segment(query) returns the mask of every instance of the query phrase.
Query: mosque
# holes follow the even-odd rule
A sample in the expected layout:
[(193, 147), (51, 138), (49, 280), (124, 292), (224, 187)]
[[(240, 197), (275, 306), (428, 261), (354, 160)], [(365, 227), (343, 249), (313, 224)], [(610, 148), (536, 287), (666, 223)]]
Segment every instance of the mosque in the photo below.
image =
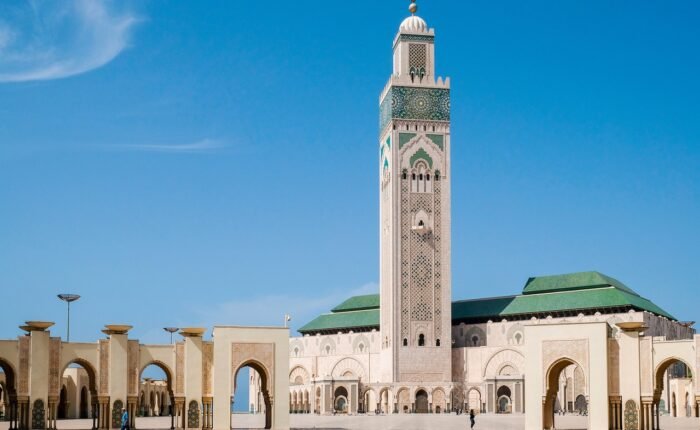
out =
[[(302, 336), (289, 338), (288, 328), (214, 326), (211, 339), (204, 339), (205, 327), (180, 328), (181, 340), (167, 345), (146, 345), (129, 337), (130, 325), (110, 324), (96, 342), (68, 342), (50, 334), (51, 321), (28, 321), (20, 327), (26, 333), (14, 339), (0, 340), (0, 419), (9, 422), (9, 430), (56, 430), (58, 418), (90, 417), (92, 430), (120, 428), (120, 411), (128, 409), (131, 429), (136, 428), (136, 416), (170, 415), (170, 429), (230, 430), (238, 371), (251, 367), (249, 409), (265, 414), (264, 428), (289, 430), (289, 414), (373, 414), (446, 413), (471, 409), (477, 413), (524, 414), (525, 430), (553, 429), (557, 411), (584, 415), (589, 429), (657, 430), (661, 414), (700, 418), (700, 335), (696, 335), (692, 323), (679, 320), (617, 279), (595, 271), (528, 278), (518, 295), (453, 301), (451, 291), (451, 187), (450, 80), (435, 76), (435, 32), (417, 14), (417, 3), (411, 2), (410, 15), (401, 24), (393, 43), (393, 72), (379, 98), (378, 168), (380, 204), (380, 294), (351, 297), (298, 329)], [(166, 375), (162, 382), (142, 378), (144, 368), (155, 365)]]
[[(289, 338), (290, 413), (347, 414), (447, 413), (457, 410), (473, 410), (477, 413), (527, 414), (527, 428), (552, 428), (553, 414), (562, 411), (590, 415), (588, 428), (640, 428), (658, 428), (658, 415), (698, 416), (700, 393), (693, 379), (700, 351), (692, 324), (683, 322), (616, 279), (595, 271), (528, 278), (519, 295), (453, 301), (451, 291), (451, 188), (450, 79), (436, 76), (435, 33), (417, 13), (417, 3), (411, 2), (410, 15), (401, 24), (393, 43), (393, 72), (379, 98), (378, 168), (380, 204), (380, 294), (351, 297), (298, 329), (302, 336)], [(250, 407), (253, 412), (264, 408), (258, 395), (256, 375), (251, 376)]]

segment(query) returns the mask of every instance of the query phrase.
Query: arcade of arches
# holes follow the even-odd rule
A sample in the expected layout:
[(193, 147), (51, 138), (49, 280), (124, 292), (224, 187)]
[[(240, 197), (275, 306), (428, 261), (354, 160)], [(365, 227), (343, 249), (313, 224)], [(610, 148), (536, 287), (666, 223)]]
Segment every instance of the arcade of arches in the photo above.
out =
[[(287, 328), (231, 327), (214, 327), (213, 341), (203, 340), (204, 328), (181, 328), (182, 341), (166, 345), (145, 345), (128, 338), (129, 325), (108, 325), (104, 331), (106, 337), (94, 343), (67, 343), (50, 335), (48, 329), (54, 323), (33, 321), (21, 326), (28, 334), (13, 340), (0, 340), (0, 417), (10, 423), (10, 430), (53, 430), (57, 428), (57, 420), (75, 418), (92, 419), (92, 429), (119, 428), (122, 407), (129, 412), (131, 428), (135, 430), (138, 416), (171, 416), (171, 427), (179, 429), (231, 429), (231, 412), (234, 377), (241, 367), (252, 366), (261, 377), (259, 389), (265, 405), (265, 428), (284, 430), (289, 428), (289, 415), (284, 401), (274, 404), (274, 398), (285, 398), (289, 389), (287, 377), (275, 377), (288, 374), (288, 361), (274, 359), (277, 354), (286, 355), (289, 334)], [(166, 375), (162, 380), (143, 377), (144, 369), (155, 365)], [(214, 397), (227, 400), (214, 403)]]

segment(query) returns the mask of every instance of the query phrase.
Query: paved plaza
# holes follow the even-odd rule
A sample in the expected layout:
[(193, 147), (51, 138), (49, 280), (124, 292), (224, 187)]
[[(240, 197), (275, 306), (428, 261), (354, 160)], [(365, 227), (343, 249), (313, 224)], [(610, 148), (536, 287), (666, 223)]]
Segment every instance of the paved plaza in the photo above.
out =
[[(361, 416), (335, 416), (291, 415), (291, 426), (295, 429), (314, 429), (381, 430), (459, 430), (468, 429), (468, 416), (464, 415), (415, 415)], [(492, 415), (478, 415), (475, 429), (484, 430), (524, 430), (524, 415)], [(697, 430), (700, 426), (700, 420), (693, 418), (671, 418), (667, 416), (661, 418), (661, 430)], [(232, 419), (232, 428), (239, 429), (258, 429), (263, 427), (263, 417), (258, 415), (233, 414)], [(136, 426), (140, 430), (170, 429), (170, 420), (167, 416), (156, 418), (136, 418)], [(556, 429), (561, 430), (586, 429), (587, 422), (585, 417), (572, 416), (556, 417)], [(91, 428), (91, 420), (59, 420), (58, 425), (58, 430), (86, 430)], [(0, 422), (0, 430), (7, 430), (9, 427), (7, 422)]]

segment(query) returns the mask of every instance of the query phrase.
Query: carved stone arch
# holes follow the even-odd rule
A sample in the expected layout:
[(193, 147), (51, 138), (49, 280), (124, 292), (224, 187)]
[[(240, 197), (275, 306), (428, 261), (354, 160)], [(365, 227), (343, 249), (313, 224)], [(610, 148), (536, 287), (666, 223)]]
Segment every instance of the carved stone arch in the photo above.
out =
[(485, 377), (496, 376), (505, 363), (514, 367), (518, 371), (520, 375), (524, 374), (525, 362), (523, 354), (513, 349), (501, 349), (492, 355), (487, 362), (484, 368), (482, 375)]
[(297, 378), (301, 378), (301, 384), (303, 385), (308, 384), (310, 380), (309, 376), (309, 372), (301, 365), (296, 365), (290, 372), (289, 380), (291, 385), (299, 385), (297, 382)]
[(292, 357), (296, 357), (303, 356), (304, 354), (304, 349), (303, 342), (297, 339), (295, 339), (290, 342), (290, 356)]
[(441, 163), (442, 158), (442, 154), (438, 147), (429, 139), (423, 135), (419, 135), (401, 148), (400, 154), (401, 168), (405, 168), (411, 170), (419, 160), (424, 160), (427, 164), (428, 169), (431, 171), (439, 170), (444, 174), (444, 167)]
[[(482, 328), (477, 326), (472, 326), (466, 331), (465, 338), (465, 342), (466, 346), (472, 347), (477, 346), (486, 346), (486, 334)], [(475, 345), (473, 340), (476, 336), (478, 339)]]
[[(17, 384), (17, 374), (13, 364), (1, 357), (0, 358), (0, 367), (3, 371), (5, 376), (5, 382), (4, 380), (5, 387), (6, 399), (8, 399), (12, 396), (16, 395), (17, 389), (16, 382)], [(9, 406), (9, 400), (8, 403)]]
[(352, 358), (347, 357), (338, 361), (334, 366), (332, 370), (331, 374), (334, 378), (343, 377), (348, 371), (352, 372), (354, 376), (361, 380), (365, 380), (365, 375), (366, 375), (364, 367), (356, 360)]
[(431, 345), (431, 341), (430, 332), (428, 324), (420, 323), (415, 326), (414, 335), (412, 341), (412, 346), (417, 346), (419, 341), (420, 335), (424, 335), (424, 340), (425, 342), (424, 346), (427, 346)]
[(334, 355), (336, 350), (336, 345), (334, 340), (329, 336), (327, 336), (321, 341), (320, 346), (320, 355)]
[(697, 376), (694, 371), (695, 367), (690, 365), (686, 360), (676, 356), (668, 356), (660, 359), (654, 370), (654, 395), (655, 399), (659, 400), (664, 387), (664, 376), (669, 367), (676, 363), (682, 363), (691, 371), (692, 386), (695, 387), (697, 383)]
[[(367, 336), (363, 334), (358, 334), (353, 341), (352, 347), (354, 352), (357, 353), (367, 353), (368, 349), (370, 345), (370, 341), (368, 337)], [(364, 345), (363, 346), (363, 350), (361, 352), (359, 349), (360, 344)]]
[[(521, 345), (524, 341), (524, 328), (521, 323), (516, 323), (509, 328), (507, 332), (506, 338), (510, 344), (515, 345)], [(521, 339), (519, 343), (515, 337), (518, 332), (521, 336)]]
[[(82, 367), (85, 371), (88, 376), (88, 389), (92, 397), (95, 397), (97, 394), (97, 366), (90, 362), (89, 360), (81, 358), (73, 358), (73, 359), (65, 361), (60, 368), (58, 375), (59, 381), (60, 381), (67, 368), (72, 364), (76, 364)], [(60, 391), (60, 383), (58, 388), (57, 386), (58, 391), (56, 391), (55, 395), (59, 395)]]
[[(505, 376), (516, 375), (520, 374), (520, 372), (515, 364), (510, 362), (504, 362), (499, 366), (497, 375), (500, 376)], [(509, 371), (510, 368), (511, 370), (516, 373), (504, 373), (504, 371)]]
[(175, 376), (173, 370), (165, 363), (159, 360), (152, 360), (146, 362), (139, 368), (138, 375), (138, 380), (140, 381), (143, 373), (146, 368), (152, 365), (156, 366), (163, 371), (166, 377), (167, 383), (167, 389), (170, 395), (172, 401), (173, 394), (174, 376)]

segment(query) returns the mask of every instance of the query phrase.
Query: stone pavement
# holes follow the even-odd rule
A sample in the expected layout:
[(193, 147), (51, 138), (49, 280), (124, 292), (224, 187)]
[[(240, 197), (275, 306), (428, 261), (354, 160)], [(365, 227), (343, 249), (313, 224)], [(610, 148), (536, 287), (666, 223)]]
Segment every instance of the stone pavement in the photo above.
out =
[[(358, 430), (467, 430), (469, 425), (467, 415), (415, 415), (361, 416), (335, 416), (291, 415), (292, 428), (300, 429), (333, 430), (337, 429)], [(475, 430), (524, 430), (524, 415), (478, 415)], [(661, 430), (696, 430), (700, 428), (700, 418), (671, 418), (665, 415), (661, 420)], [(232, 419), (232, 427), (238, 429), (257, 429), (263, 426), (263, 417), (259, 415), (233, 414)], [(170, 429), (170, 417), (158, 417), (156, 418), (137, 418), (136, 424), (138, 430)], [(571, 429), (587, 429), (586, 417), (571, 416), (557, 417), (555, 423), (558, 430)], [(58, 430), (85, 430), (91, 428), (92, 420), (59, 420)], [(7, 422), (0, 422), (0, 430), (6, 430), (10, 427)]]

